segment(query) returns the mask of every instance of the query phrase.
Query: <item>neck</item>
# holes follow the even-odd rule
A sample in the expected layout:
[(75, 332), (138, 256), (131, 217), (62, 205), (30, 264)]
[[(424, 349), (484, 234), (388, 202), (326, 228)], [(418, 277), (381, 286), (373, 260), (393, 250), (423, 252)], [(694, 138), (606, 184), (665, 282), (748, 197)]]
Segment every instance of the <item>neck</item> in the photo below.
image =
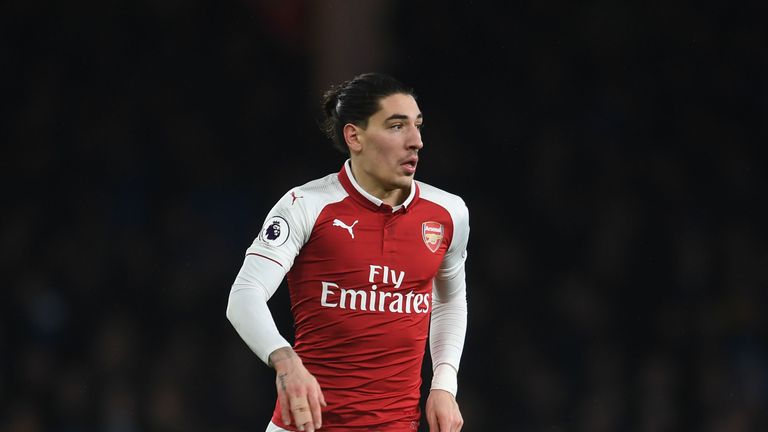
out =
[(394, 187), (389, 187), (376, 180), (352, 160), (350, 164), (352, 175), (360, 187), (368, 193), (381, 200), (386, 204), (394, 207), (403, 203), (409, 195), (410, 189), (406, 189)]

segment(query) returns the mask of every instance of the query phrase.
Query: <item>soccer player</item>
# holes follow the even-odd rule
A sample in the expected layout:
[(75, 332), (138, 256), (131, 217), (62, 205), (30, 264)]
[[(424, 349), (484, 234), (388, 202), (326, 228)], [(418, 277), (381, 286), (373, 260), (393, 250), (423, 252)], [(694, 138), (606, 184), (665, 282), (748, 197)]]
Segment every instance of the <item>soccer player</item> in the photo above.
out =
[[(333, 87), (323, 95), (324, 130), (336, 147), (349, 156), (339, 171), (288, 191), (269, 212), (261, 231), (248, 250), (230, 293), (226, 316), (253, 352), (276, 371), (277, 403), (267, 431), (359, 431), (412, 432), (418, 430), (421, 413), (419, 406), (422, 362), (428, 339), (434, 370), (424, 412), (431, 432), (458, 432), (464, 423), (456, 401), (457, 377), (467, 323), (465, 265), (469, 228), (467, 207), (460, 197), (414, 179), (422, 144), (421, 129), (424, 120), (412, 90), (387, 75), (369, 72)], [(277, 329), (267, 303), (286, 275), (295, 330), (295, 341), (292, 347)]]

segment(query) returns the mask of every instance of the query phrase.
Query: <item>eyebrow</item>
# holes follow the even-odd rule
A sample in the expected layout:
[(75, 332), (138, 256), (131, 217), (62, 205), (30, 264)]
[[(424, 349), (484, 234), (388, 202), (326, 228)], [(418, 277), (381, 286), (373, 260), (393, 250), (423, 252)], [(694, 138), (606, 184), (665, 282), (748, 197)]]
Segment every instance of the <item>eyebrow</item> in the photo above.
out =
[[(384, 120), (384, 122), (387, 122), (391, 120), (406, 120), (410, 118), (406, 115), (402, 114), (393, 114)], [(417, 120), (423, 118), (423, 117), (422, 113), (419, 113), (416, 117)]]

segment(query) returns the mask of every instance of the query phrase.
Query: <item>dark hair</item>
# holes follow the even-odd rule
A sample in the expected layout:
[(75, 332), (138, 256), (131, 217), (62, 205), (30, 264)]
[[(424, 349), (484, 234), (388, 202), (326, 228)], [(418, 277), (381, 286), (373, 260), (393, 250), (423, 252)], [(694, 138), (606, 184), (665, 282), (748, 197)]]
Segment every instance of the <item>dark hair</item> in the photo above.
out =
[(325, 118), (321, 125), (322, 131), (333, 143), (337, 149), (348, 155), (349, 151), (343, 135), (343, 127), (349, 123), (366, 128), (368, 119), (380, 109), (380, 100), (394, 94), (407, 94), (416, 97), (412, 89), (405, 86), (400, 82), (390, 76), (380, 73), (364, 73), (332, 87), (324, 93), (322, 100), (322, 107)]

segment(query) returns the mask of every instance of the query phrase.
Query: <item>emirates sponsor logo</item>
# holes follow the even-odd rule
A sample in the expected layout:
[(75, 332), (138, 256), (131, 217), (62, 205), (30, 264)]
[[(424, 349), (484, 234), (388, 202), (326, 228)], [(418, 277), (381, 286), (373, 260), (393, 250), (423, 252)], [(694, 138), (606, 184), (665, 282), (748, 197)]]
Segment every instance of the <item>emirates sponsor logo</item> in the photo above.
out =
[[(373, 312), (383, 312), (403, 314), (426, 314), (430, 311), (431, 301), (430, 294), (413, 293), (413, 289), (407, 293), (394, 291), (400, 287), (405, 277), (405, 271), (396, 271), (385, 266), (370, 265), (368, 270), (369, 276), (370, 288), (358, 290), (341, 288), (337, 283), (322, 281), (321, 306), (331, 308), (335, 308)], [(391, 291), (382, 289), (387, 286), (393, 287)]]
[(422, 237), (425, 244), (430, 251), (434, 253), (438, 250), (442, 242), (444, 235), (444, 228), (442, 224), (432, 221), (428, 221), (422, 223)]
[(377, 291), (378, 287), (374, 285), (368, 290), (341, 289), (338, 284), (324, 281), (322, 285), (321, 304), (324, 307), (377, 312), (386, 312), (404, 314), (409, 314), (413, 313), (424, 314), (428, 313), (430, 309), (430, 294), (416, 294), (412, 291), (405, 294), (398, 292)]

